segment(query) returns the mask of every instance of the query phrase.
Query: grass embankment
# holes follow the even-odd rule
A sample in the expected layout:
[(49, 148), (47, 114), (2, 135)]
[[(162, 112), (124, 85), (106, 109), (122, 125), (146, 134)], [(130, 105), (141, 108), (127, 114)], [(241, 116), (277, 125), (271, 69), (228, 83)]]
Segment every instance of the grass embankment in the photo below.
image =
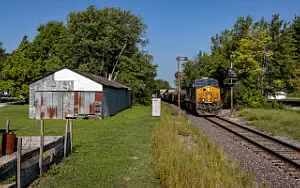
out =
[[(156, 177), (155, 172), (152, 166), (152, 151), (151, 147), (153, 131), (158, 124), (159, 120), (151, 117), (151, 107), (137, 106), (119, 113), (113, 117), (100, 120), (76, 120), (73, 124), (73, 135), (75, 152), (69, 156), (69, 158), (65, 160), (62, 168), (55, 167), (42, 178), (38, 186), (43, 187), (139, 187), (159, 187), (159, 182)], [(39, 135), (40, 129), (38, 120), (32, 120), (28, 119), (28, 105), (14, 105), (0, 108), (0, 126), (5, 129), (6, 118), (11, 120), (11, 127), (17, 135)], [(65, 128), (65, 120), (45, 120), (45, 135), (63, 135)]]
[(249, 124), (254, 126), (261, 130), (271, 133), (272, 135), (283, 136), (287, 136), (291, 137), (296, 140), (300, 141), (300, 113), (296, 111), (288, 110), (265, 109), (244, 109), (236, 113), (236, 115), (241, 116), (250, 121), (250, 123)]
[(246, 173), (242, 172), (241, 167), (237, 164), (233, 164), (232, 162), (225, 159), (223, 152), (218, 146), (214, 144), (201, 132), (199, 128), (193, 128), (187, 121), (187, 117), (185, 116), (179, 119), (175, 119), (175, 116), (171, 116), (171, 111), (170, 107), (163, 104), (162, 113), (163, 116), (153, 138), (154, 163), (156, 171), (160, 178), (163, 186), (170, 187), (253, 187), (254, 185), (253, 178)]

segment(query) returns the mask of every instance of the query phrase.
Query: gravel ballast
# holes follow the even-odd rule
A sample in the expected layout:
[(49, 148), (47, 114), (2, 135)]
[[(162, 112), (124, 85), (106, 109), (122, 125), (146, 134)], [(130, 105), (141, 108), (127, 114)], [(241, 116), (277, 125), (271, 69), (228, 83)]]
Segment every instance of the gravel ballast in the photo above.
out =
[[(300, 187), (300, 179), (296, 179), (295, 176), (287, 172), (286, 168), (279, 165), (277, 166), (274, 164), (279, 161), (275, 158), (264, 152), (247, 142), (227, 131), (221, 128), (202, 118), (198, 117), (188, 114), (189, 122), (193, 125), (201, 128), (204, 134), (208, 136), (214, 142), (221, 147), (227, 156), (236, 162), (240, 162), (244, 170), (250, 172), (254, 177), (256, 181), (262, 183), (265, 181), (269, 187)], [(177, 109), (176, 105), (172, 105), (173, 108)]]

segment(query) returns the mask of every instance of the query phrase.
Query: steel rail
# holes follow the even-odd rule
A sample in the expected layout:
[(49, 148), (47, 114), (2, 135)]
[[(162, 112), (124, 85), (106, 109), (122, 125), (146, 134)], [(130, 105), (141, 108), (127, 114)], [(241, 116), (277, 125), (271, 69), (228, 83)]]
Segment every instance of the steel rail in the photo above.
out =
[(239, 124), (231, 121), (227, 119), (217, 116), (214, 116), (219, 119), (227, 122), (234, 125), (244, 129), (251, 132), (259, 135), (263, 137), (271, 140), (285, 146), (289, 148), (297, 151), (300, 152), (300, 148), (296, 146), (286, 142), (280, 140), (273, 137), (260, 132), (249, 128)]
[[(232, 133), (240, 137), (254, 145), (255, 145), (275, 156), (280, 159), (288, 163), (298, 169), (300, 169), (300, 164), (295, 162), (292, 160), (284, 156), (273, 150), (266, 147), (259, 143), (258, 143), (251, 139), (231, 129), (220, 123), (213, 120), (209, 117), (202, 117), (205, 119), (215, 124)], [(259, 132), (252, 130), (243, 126), (237, 124), (228, 120), (227, 122), (244, 129), (247, 130), (248, 130), (254, 133), (259, 133)], [(273, 141), (280, 144), (283, 141), (277, 142), (278, 139), (270, 139)], [(259, 134), (260, 136), (265, 135), (266, 137), (264, 138), (269, 138), (270, 136), (261, 133)], [(290, 144), (283, 142), (285, 144), (281, 144), (287, 147), (289, 147), (289, 146)], [(297, 148), (297, 147), (293, 146), (292, 148), (291, 146), (290, 148), (294, 149), (294, 147)], [(220, 118), (216, 116), (218, 119)], [(223, 119), (224, 118), (220, 119), (223, 120)], [(299, 147), (298, 149), (300, 150)]]

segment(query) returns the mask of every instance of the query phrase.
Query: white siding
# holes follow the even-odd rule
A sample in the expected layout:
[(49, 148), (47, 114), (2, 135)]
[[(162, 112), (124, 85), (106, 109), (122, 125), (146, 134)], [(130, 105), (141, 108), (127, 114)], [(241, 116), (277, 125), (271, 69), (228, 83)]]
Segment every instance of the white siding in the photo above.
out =
[(54, 80), (57, 81), (74, 81), (74, 91), (103, 91), (103, 89), (102, 85), (81, 75), (77, 73), (67, 69), (63, 69), (54, 73)]

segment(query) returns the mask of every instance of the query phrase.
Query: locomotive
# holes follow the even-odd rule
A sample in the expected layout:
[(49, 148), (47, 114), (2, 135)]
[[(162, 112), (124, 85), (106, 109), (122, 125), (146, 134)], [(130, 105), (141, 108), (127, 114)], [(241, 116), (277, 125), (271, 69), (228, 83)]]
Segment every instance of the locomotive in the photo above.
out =
[[(211, 114), (218, 114), (222, 106), (220, 94), (220, 89), (217, 79), (212, 78), (203, 77), (205, 78), (198, 79), (192, 82), (186, 84), (182, 87), (180, 95), (181, 106), (194, 113), (202, 114), (203, 116), (207, 112)], [(171, 103), (178, 104), (178, 90), (170, 90), (163, 93), (162, 98), (165, 101)]]

